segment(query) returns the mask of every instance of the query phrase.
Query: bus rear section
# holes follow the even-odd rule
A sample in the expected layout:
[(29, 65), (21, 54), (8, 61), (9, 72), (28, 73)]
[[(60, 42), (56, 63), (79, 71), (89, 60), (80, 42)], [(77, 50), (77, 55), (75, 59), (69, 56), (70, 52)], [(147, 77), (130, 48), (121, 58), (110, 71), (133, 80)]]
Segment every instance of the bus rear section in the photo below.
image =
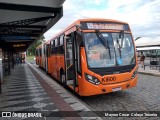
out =
[(36, 60), (35, 58), (36, 62), (36, 65), (39, 65), (39, 62), (38, 57), (39, 59), (38, 54), (38, 49), (37, 47), (35, 52)]
[(42, 60), (41, 53), (42, 55), (41, 49), (41, 45), (39, 45), (36, 49), (36, 64), (40, 66), (43, 66), (41, 64), (43, 63), (41, 62)]
[(123, 22), (107, 20), (94, 20), (90, 19), (88, 20), (81, 20), (76, 23), (77, 25), (79, 22), (79, 27), (76, 29), (72, 28), (66, 32), (65, 47), (65, 83), (77, 93), (82, 96), (87, 96), (101, 94), (123, 90), (136, 86), (137, 82), (137, 68), (138, 70), (134, 41), (128, 24)]

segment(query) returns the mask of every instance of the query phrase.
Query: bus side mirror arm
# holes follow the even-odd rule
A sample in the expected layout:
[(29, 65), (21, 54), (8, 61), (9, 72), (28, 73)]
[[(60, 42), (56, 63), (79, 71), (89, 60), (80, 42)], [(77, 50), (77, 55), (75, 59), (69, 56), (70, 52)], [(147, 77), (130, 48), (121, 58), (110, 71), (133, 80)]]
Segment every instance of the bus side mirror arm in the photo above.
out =
[(81, 36), (82, 36), (82, 32), (80, 31), (76, 31), (76, 34), (80, 35)]
[(80, 25), (76, 25), (76, 30), (81, 29), (82, 29), (82, 26)]

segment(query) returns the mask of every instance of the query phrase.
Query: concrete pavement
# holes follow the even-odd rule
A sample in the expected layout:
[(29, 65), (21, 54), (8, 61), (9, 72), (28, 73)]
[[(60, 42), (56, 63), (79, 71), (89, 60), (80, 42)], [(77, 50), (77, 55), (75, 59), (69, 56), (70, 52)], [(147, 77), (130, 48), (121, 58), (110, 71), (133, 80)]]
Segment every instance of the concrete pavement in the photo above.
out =
[(138, 73), (143, 74), (152, 75), (156, 76), (160, 76), (160, 71), (158, 67), (157, 68), (155, 67), (145, 66), (145, 69), (140, 67), (139, 66)]

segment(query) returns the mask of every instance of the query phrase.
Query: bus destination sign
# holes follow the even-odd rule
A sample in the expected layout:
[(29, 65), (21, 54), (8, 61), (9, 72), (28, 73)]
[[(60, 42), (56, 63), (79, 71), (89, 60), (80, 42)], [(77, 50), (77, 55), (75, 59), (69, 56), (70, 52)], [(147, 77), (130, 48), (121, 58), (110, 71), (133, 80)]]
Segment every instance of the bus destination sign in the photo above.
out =
[(83, 29), (92, 29), (90, 30), (95, 29), (111, 30), (129, 30), (129, 28), (127, 24), (123, 24), (113, 23), (81, 23), (83, 27)]

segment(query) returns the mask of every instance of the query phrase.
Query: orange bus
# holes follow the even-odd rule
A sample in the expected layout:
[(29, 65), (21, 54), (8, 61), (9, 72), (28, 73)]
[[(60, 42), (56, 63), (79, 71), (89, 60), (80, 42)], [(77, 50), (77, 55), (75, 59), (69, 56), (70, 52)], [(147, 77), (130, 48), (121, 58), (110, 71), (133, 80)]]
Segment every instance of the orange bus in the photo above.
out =
[(64, 86), (68, 86), (77, 93), (82, 96), (87, 96), (101, 94), (123, 90), (136, 86), (138, 75), (137, 77), (138, 66), (134, 41), (130, 28), (128, 23), (115, 20), (105, 19), (81, 19), (76, 21), (61, 32), (53, 37), (49, 42), (46, 49), (48, 49), (49, 54), (48, 57), (49, 58), (48, 63), (48, 68), (50, 71), (51, 76), (63, 83)]

